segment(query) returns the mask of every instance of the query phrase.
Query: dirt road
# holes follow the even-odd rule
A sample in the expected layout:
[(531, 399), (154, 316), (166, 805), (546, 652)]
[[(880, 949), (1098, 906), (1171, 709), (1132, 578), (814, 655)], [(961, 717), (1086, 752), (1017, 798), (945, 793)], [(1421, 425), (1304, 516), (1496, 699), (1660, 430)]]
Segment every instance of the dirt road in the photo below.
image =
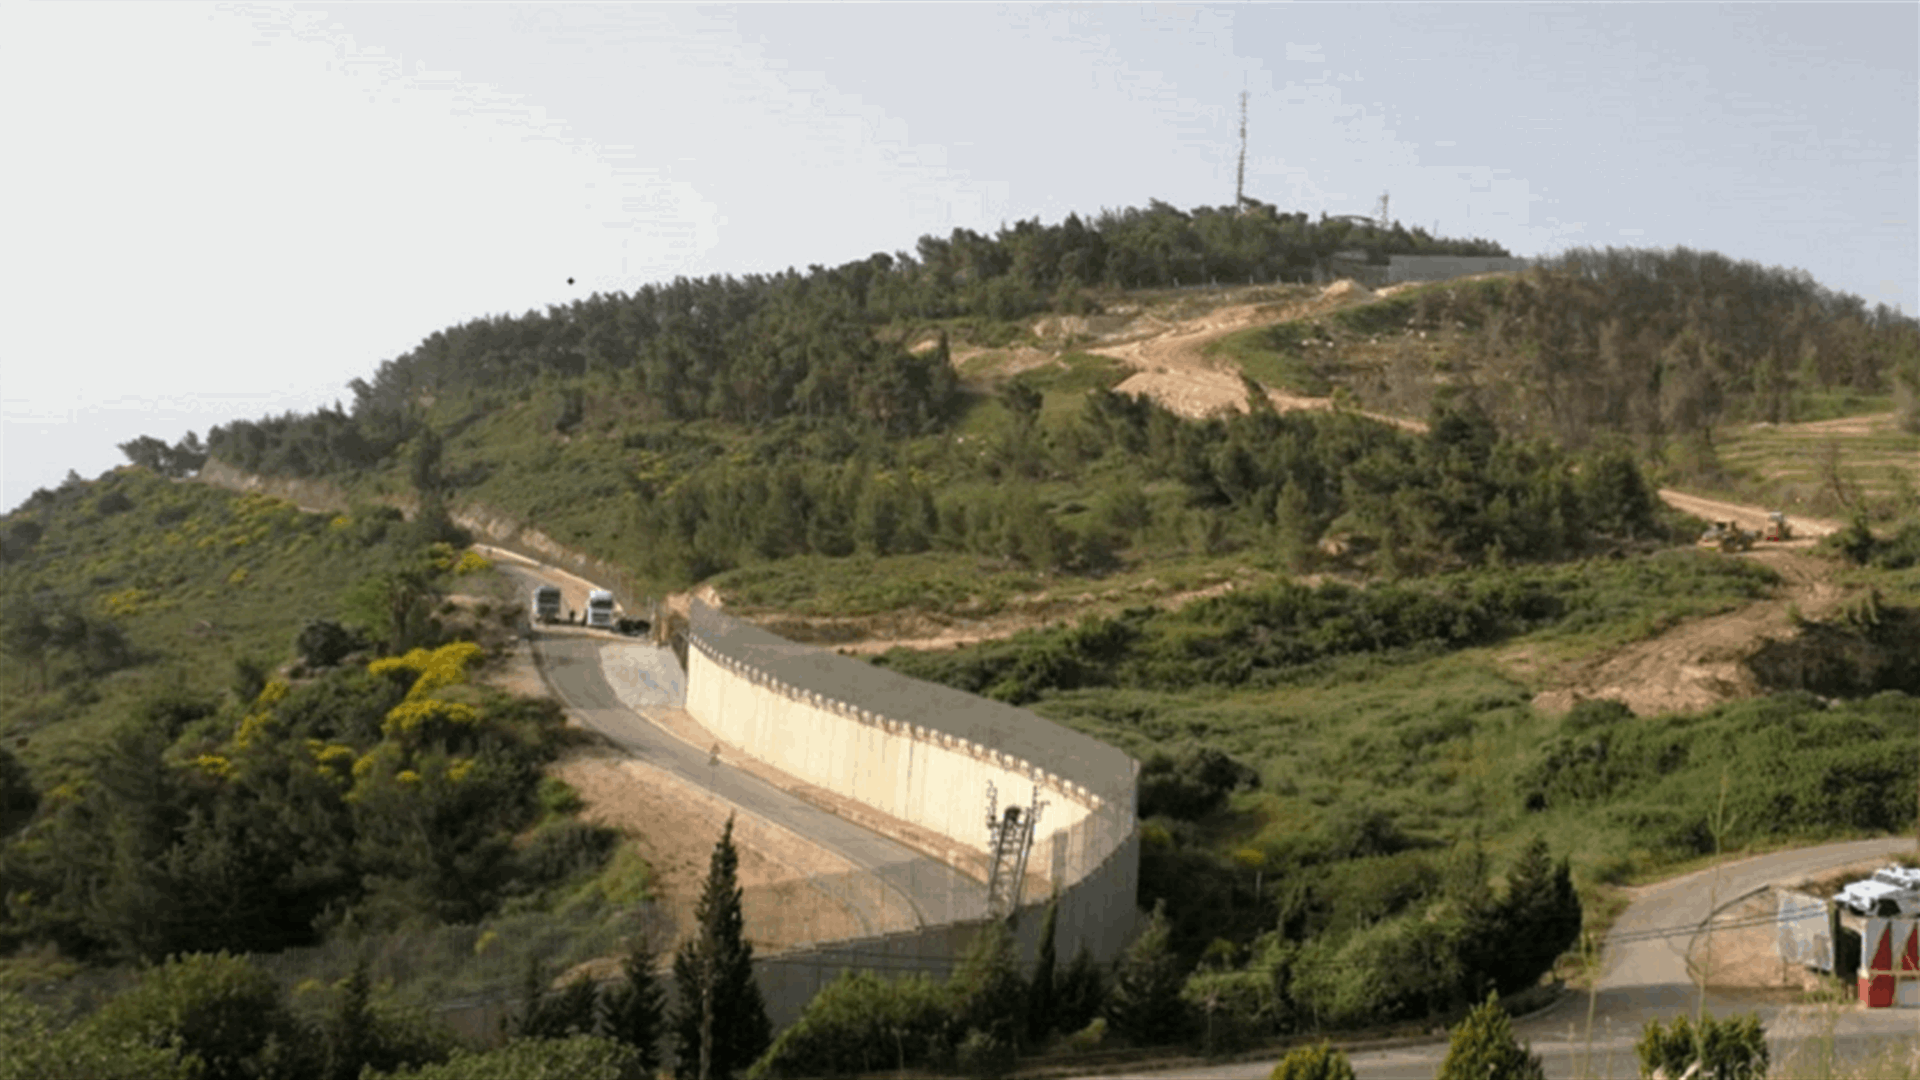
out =
[[(1660, 489), (1659, 495), (1669, 506), (1707, 521), (1732, 521), (1749, 532), (1760, 532), (1765, 528), (1770, 512), (1768, 508), (1728, 503), (1692, 495), (1670, 489)], [(1787, 542), (1786, 546), (1811, 547), (1817, 539), (1839, 531), (1842, 527), (1841, 523), (1825, 519), (1796, 517), (1789, 517), (1789, 524), (1795, 539)], [(1767, 547), (1776, 546), (1770, 542)]]

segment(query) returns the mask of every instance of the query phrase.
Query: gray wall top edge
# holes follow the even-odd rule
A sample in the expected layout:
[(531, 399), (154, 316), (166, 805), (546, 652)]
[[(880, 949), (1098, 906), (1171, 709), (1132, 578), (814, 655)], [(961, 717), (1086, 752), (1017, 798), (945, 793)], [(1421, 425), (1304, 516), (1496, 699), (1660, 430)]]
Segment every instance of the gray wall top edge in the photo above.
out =
[(1033, 763), (1108, 800), (1121, 800), (1134, 789), (1138, 763), (1119, 749), (1015, 707), (909, 677), (823, 649), (797, 644), (719, 611), (696, 599), (691, 606), (690, 630), (719, 655), (741, 661), (796, 689), (821, 693), (907, 725), (974, 742)]

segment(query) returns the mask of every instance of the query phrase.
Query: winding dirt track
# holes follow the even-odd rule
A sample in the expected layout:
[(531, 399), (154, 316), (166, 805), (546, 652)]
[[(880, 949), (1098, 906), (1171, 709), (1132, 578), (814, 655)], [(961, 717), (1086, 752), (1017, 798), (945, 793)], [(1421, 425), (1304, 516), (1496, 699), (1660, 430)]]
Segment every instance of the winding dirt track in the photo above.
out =
[[(1842, 606), (1847, 595), (1831, 582), (1832, 563), (1810, 551), (1820, 537), (1837, 530), (1839, 524), (1826, 520), (1791, 518), (1796, 538), (1786, 542), (1763, 542), (1747, 553), (1726, 556), (1762, 563), (1777, 572), (1783, 581), (1775, 595), (1718, 615), (1691, 620), (1613, 652), (1581, 659), (1533, 679), (1554, 684), (1534, 697), (1534, 707), (1553, 714), (1564, 713), (1583, 699), (1612, 699), (1626, 704), (1636, 715), (1703, 710), (1727, 701), (1764, 692), (1744, 663), (1763, 642), (1788, 639), (1797, 633), (1792, 611), (1817, 620)], [(1664, 489), (1659, 494), (1672, 507), (1707, 520), (1730, 520), (1754, 532), (1766, 525), (1767, 509), (1706, 499)]]

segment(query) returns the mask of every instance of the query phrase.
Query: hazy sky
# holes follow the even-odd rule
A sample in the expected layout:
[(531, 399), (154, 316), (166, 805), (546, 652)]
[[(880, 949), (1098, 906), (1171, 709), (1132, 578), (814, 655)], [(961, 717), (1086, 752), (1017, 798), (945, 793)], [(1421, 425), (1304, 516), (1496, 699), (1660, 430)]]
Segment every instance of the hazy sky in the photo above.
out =
[(1571, 246), (1686, 246), (1810, 272), (1823, 286), (1917, 311), (1916, 141), (1920, 141), (1920, 4), (1878, 4), (853, 5), (331, 6), (11, 3), (0, 7), (0, 83), (7, 109), (0, 266), (7, 316), (0, 332), (1, 509), (75, 470), (90, 477), (123, 461), (115, 444), (351, 398), (344, 385), (447, 325), (682, 276), (773, 271), (911, 249), (921, 235), (1165, 201), (1184, 208), (1232, 202), (1240, 91), (1251, 94), (1247, 193), (1291, 211), (1370, 214), (1385, 190), (1393, 217), (1453, 236), (1483, 236), (1529, 257)]

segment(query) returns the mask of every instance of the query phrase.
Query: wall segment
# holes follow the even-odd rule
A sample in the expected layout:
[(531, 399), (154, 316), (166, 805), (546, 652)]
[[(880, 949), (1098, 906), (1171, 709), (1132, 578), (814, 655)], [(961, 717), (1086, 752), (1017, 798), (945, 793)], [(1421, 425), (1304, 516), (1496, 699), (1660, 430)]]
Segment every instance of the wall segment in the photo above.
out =
[(985, 853), (988, 784), (993, 786), (1000, 807), (1043, 803), (1027, 873), (1062, 891), (1062, 955), (1083, 943), (1102, 961), (1116, 956), (1135, 928), (1138, 855), (1136, 812), (1138, 763), (1117, 749), (1012, 706), (910, 678), (817, 648), (793, 643), (695, 601), (688, 633), (686, 709), (715, 734), (803, 780)]

